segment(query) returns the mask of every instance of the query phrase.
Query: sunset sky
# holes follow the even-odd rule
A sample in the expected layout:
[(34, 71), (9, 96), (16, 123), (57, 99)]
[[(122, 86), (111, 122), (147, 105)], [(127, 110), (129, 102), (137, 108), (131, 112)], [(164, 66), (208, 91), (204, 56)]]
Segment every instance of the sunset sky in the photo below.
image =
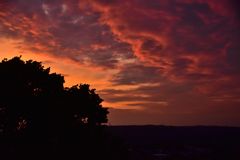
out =
[(81, 83), (89, 83), (104, 100), (103, 106), (110, 108), (109, 122), (113, 125), (151, 124), (174, 125), (217, 125), (240, 126), (240, 21), (239, 0), (0, 0), (0, 59), (21, 55), (25, 60), (30, 59), (42, 61), (44, 66), (51, 67), (52, 72), (60, 73), (65, 76), (65, 87)]

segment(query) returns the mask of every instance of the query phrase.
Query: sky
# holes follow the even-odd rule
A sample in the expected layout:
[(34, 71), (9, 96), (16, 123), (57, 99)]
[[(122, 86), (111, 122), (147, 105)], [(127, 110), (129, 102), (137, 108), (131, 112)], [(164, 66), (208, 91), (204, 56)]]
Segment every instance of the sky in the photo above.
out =
[(0, 59), (22, 55), (23, 60), (31, 59), (43, 62), (44, 66), (51, 67), (51, 71), (59, 73), (65, 76), (65, 87), (86, 82), (97, 89), (97, 93), (104, 99), (103, 106), (109, 108), (109, 125), (144, 125), (148, 124), (161, 125), (211, 125), (240, 126), (240, 21), (239, 0), (233, 0), (30, 0), (0, 0)]

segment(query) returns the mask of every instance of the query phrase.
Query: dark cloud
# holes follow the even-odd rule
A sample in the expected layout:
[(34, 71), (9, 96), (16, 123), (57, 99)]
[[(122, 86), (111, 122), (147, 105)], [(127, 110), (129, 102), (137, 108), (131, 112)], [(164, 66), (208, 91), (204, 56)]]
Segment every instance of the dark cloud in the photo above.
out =
[(127, 64), (129, 65), (125, 65), (121, 68), (120, 72), (115, 75), (112, 79), (112, 81), (114, 84), (121, 85), (127, 84), (128, 85), (132, 84), (149, 83), (157, 82), (158, 79), (159, 81), (161, 76), (160, 74), (160, 70), (161, 68), (156, 67), (144, 66), (140, 64)]
[(238, 45), (234, 45), (236, 46), (229, 46), (227, 49), (226, 55), (227, 57), (227, 61), (230, 66), (229, 66), (233, 73), (235, 73), (240, 74), (240, 65), (239, 61), (240, 57), (240, 46)]
[[(164, 108), (158, 108), (158, 112), (149, 112), (145, 110), (123, 109), (110, 109), (111, 114), (110, 115), (110, 124), (115, 125), (129, 124), (133, 125), (154, 124), (159, 125), (157, 124), (172, 125), (206, 125), (210, 125), (233, 126), (239, 126), (240, 121), (239, 118), (239, 103), (227, 102), (225, 103), (219, 103), (221, 104), (216, 103), (212, 104), (208, 110), (197, 110), (198, 114), (193, 114), (191, 110), (190, 112), (179, 110), (181, 111), (175, 112), (162, 110)], [(134, 120), (138, 118), (138, 121)], [(125, 114), (128, 113), (128, 116)]]

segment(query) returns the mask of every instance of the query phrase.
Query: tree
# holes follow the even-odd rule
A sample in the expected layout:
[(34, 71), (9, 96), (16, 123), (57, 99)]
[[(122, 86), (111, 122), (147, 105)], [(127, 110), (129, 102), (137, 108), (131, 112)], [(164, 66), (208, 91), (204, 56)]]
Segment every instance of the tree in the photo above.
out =
[(68, 99), (68, 102), (70, 102), (70, 106), (74, 106), (70, 109), (72, 109), (72, 114), (74, 114), (74, 118), (81, 124), (95, 125), (99, 125), (102, 123), (107, 123), (107, 116), (108, 112), (107, 108), (103, 108), (101, 104), (103, 100), (99, 96), (99, 95), (95, 93), (95, 89), (90, 89), (90, 86), (87, 84), (79, 84), (81, 85), (76, 85), (66, 89), (65, 91)]
[(34, 61), (32, 60), (24, 61), (19, 57), (15, 57), (9, 60), (5, 59), (0, 62), (0, 119), (0, 130), (2, 133), (11, 134), (22, 132), (26, 132), (40, 134), (54, 134), (62, 129), (71, 127), (73, 123), (80, 125), (100, 125), (107, 122), (108, 109), (102, 107), (101, 103), (103, 100), (95, 93), (95, 89), (90, 89), (90, 85), (86, 84), (76, 85), (69, 88), (64, 88), (64, 77), (60, 74), (54, 73), (50, 73), (50, 68), (44, 68), (41, 62)]

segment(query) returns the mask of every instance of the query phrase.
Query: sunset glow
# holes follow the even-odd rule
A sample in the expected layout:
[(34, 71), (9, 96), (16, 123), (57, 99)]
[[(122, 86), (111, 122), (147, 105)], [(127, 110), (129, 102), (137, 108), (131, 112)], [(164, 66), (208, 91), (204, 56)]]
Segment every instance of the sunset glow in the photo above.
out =
[(235, 0), (150, 0), (115, 0), (111, 1), (103, 0), (55, 0), (51, 1), (43, 0), (0, 0), (0, 58), (10, 58), (21, 55), (24, 60), (32, 59), (42, 62), (45, 67), (51, 67), (51, 72), (57, 72), (65, 76), (65, 86), (68, 87), (76, 84), (87, 83), (91, 85), (104, 100), (103, 106), (110, 108), (110, 124), (116, 125), (123, 124), (153, 124), (176, 125), (219, 125), (240, 126), (240, 24), (239, 1)]

